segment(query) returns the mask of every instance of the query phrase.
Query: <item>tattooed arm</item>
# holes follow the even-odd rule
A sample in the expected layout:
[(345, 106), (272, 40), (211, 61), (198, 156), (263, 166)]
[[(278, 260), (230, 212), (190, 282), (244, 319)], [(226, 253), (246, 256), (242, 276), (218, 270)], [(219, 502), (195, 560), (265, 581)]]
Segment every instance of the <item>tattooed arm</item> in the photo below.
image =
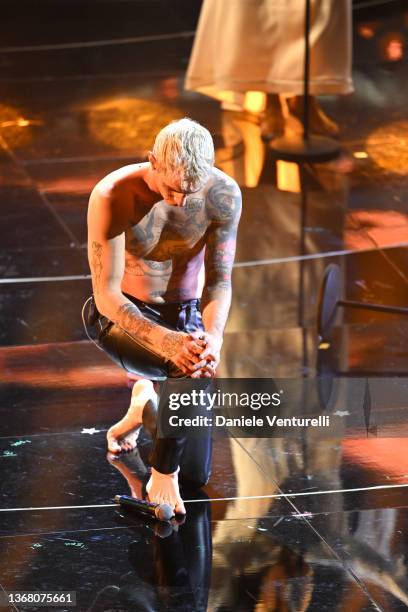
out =
[(208, 231), (205, 258), (205, 282), (202, 299), (202, 309), (204, 326), (209, 336), (207, 349), (201, 354), (201, 358), (213, 357), (215, 368), (218, 364), (223, 335), (231, 303), (231, 275), (235, 254), (237, 230), (242, 206), (240, 189), (232, 179), (223, 179), (216, 182), (209, 190), (207, 195), (209, 211), (213, 220)]
[(88, 257), (91, 270), (95, 302), (99, 312), (120, 326), (139, 342), (165, 359), (171, 361), (186, 374), (190, 374), (197, 369), (199, 360), (196, 354), (201, 352), (203, 343), (182, 332), (171, 331), (147, 319), (135, 305), (122, 294), (121, 287), (125, 263), (125, 229), (128, 221), (124, 216), (125, 202), (121, 201), (122, 206), (117, 206), (113, 195), (95, 188), (90, 199), (88, 211)]

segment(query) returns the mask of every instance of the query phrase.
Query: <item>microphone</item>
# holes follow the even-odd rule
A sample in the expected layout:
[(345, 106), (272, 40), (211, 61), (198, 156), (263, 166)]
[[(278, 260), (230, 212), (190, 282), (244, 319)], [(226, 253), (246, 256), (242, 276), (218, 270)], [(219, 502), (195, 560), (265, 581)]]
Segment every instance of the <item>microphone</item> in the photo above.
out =
[(114, 502), (126, 509), (133, 510), (143, 514), (146, 514), (161, 521), (169, 521), (174, 515), (172, 508), (167, 504), (159, 504), (150, 502), (140, 499), (125, 495), (116, 495), (114, 498)]

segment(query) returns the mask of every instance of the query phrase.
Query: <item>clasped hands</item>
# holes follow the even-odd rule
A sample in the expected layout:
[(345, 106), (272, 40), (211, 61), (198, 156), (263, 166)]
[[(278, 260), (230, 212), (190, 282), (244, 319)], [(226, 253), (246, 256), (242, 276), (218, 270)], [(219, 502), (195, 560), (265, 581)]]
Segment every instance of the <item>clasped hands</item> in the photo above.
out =
[(222, 343), (222, 337), (208, 332), (198, 330), (189, 334), (182, 332), (183, 341), (178, 352), (171, 359), (174, 364), (185, 374), (193, 378), (211, 378), (215, 376), (216, 370), (220, 360), (220, 354)]

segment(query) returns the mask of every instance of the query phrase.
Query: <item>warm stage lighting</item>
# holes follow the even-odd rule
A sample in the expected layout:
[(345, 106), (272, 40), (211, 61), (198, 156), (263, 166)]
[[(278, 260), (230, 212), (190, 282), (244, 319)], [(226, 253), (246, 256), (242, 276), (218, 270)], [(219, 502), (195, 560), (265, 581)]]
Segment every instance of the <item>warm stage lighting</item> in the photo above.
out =
[(297, 163), (282, 161), (284, 160), (278, 160), (276, 165), (277, 171), (277, 186), (278, 190), (282, 191), (286, 191), (294, 193), (300, 193), (301, 189), (299, 165)]
[(401, 33), (397, 32), (390, 32), (385, 35), (379, 40), (379, 48), (380, 54), (382, 59), (388, 62), (396, 62), (401, 61), (404, 55), (405, 40)]
[(408, 120), (404, 120), (384, 125), (376, 129), (369, 137), (367, 141), (367, 152), (377, 165), (384, 169), (399, 175), (405, 175), (408, 171)]
[(358, 33), (362, 38), (369, 39), (374, 37), (375, 33), (376, 26), (374, 24), (370, 23), (364, 23), (366, 24), (361, 24), (357, 29)]
[(184, 114), (177, 108), (155, 101), (136, 98), (114, 98), (95, 105), (87, 109), (89, 131), (95, 140), (119, 150), (131, 150), (135, 155), (144, 156), (153, 145), (155, 135), (166, 125), (172, 121), (182, 118)]
[(368, 156), (367, 152), (363, 151), (357, 151), (353, 153), (353, 157), (354, 157), (357, 159), (364, 159), (368, 158)]
[(331, 346), (330, 343), (326, 342), (321, 342), (318, 347), (320, 351), (321, 350), (328, 350), (330, 347)]
[(260, 113), (264, 111), (266, 106), (266, 94), (262, 92), (252, 91), (248, 91), (245, 95), (245, 100), (244, 105), (244, 109), (255, 114)]
[(2, 121), (0, 124), (0, 128), (13, 127), (13, 126), (24, 127), (28, 126), (34, 123), (28, 120), (21, 118), (16, 119), (18, 120), (14, 120)]
[[(374, 243), (378, 248), (392, 246), (395, 242), (404, 243), (408, 243), (408, 231), (407, 216), (404, 212), (400, 212), (395, 210), (383, 210), (372, 208), (371, 209), (355, 210), (347, 213), (346, 218), (346, 230), (344, 234), (344, 247), (356, 251), (372, 247)], [(403, 283), (400, 289), (402, 292), (406, 291), (406, 287)]]
[(169, 77), (169, 78), (161, 80), (159, 84), (159, 90), (161, 95), (168, 100), (177, 100), (180, 96), (180, 90), (178, 80), (174, 77)]
[(398, 61), (402, 59), (403, 55), (403, 48), (402, 41), (397, 39), (393, 39), (389, 41), (386, 52), (387, 59), (390, 61)]
[(234, 178), (241, 186), (250, 187), (257, 187), (262, 172), (265, 156), (265, 148), (259, 134), (259, 127), (256, 122), (244, 120), (238, 112), (231, 118), (230, 113), (223, 113), (221, 118), (222, 122), (222, 129), (221, 131), (223, 146), (216, 146), (215, 159), (216, 166)]
[(42, 125), (42, 121), (35, 121), (24, 118), (18, 110), (12, 107), (0, 104), (0, 134), (9, 146), (13, 148), (24, 146), (31, 140), (32, 135), (30, 130), (20, 129), (35, 125)]

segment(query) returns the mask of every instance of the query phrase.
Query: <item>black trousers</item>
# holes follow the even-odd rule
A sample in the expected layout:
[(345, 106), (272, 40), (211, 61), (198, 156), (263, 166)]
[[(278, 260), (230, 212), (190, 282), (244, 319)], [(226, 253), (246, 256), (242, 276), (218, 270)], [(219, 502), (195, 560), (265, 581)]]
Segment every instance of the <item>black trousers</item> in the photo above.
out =
[[(158, 357), (143, 346), (113, 322), (98, 313), (92, 298), (85, 316), (87, 331), (115, 363), (132, 373), (154, 381), (159, 381), (159, 398), (160, 396), (160, 385), (166, 385), (166, 390), (170, 385), (172, 393), (183, 392), (182, 379), (169, 378), (168, 366)], [(211, 471), (212, 440), (210, 435), (197, 438), (181, 437), (155, 437), (151, 459), (151, 466), (161, 473), (172, 473), (180, 466), (179, 478), (182, 484), (196, 488), (207, 484)], [(180, 303), (147, 304), (130, 295), (125, 294), (127, 298), (135, 304), (146, 318), (172, 330), (190, 333), (197, 330), (204, 330), (200, 309), (200, 301), (195, 299)], [(159, 400), (159, 418), (165, 418), (164, 411), (167, 407)]]

